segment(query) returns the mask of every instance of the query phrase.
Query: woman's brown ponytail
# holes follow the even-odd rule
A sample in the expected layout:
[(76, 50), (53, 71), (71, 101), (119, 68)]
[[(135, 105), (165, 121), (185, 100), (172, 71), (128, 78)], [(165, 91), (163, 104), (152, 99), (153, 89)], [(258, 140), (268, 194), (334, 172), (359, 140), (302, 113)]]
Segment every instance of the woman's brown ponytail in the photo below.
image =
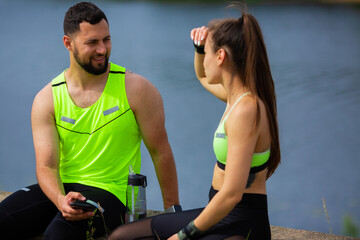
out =
[[(271, 154), (268, 163), (268, 169), (267, 178), (271, 176), (279, 164), (281, 160), (279, 137), (277, 118), (277, 110), (275, 88), (271, 73), (266, 49), (260, 27), (255, 18), (242, 10), (242, 14), (241, 18), (237, 19), (230, 18), (210, 21), (209, 26), (209, 30), (213, 43), (213, 50), (214, 52), (223, 47), (227, 52), (241, 77), (243, 85), (249, 89), (253, 93), (256, 98), (260, 98), (265, 105), (266, 110), (269, 123), (271, 138)], [(257, 113), (254, 129), (257, 129), (260, 119), (259, 101), (256, 101)]]

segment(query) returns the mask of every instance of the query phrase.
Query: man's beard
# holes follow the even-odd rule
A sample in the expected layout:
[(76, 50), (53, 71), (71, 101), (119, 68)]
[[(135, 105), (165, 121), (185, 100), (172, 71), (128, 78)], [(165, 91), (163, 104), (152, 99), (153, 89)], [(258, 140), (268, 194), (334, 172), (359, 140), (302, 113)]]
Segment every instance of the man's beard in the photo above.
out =
[(82, 62), (79, 57), (78, 54), (78, 52), (75, 48), (74, 53), (74, 57), (77, 63), (87, 72), (94, 75), (100, 75), (106, 72), (108, 67), (108, 56), (105, 55), (105, 61), (103, 65), (96, 67), (92, 65), (91, 60), (88, 61), (90, 62)]

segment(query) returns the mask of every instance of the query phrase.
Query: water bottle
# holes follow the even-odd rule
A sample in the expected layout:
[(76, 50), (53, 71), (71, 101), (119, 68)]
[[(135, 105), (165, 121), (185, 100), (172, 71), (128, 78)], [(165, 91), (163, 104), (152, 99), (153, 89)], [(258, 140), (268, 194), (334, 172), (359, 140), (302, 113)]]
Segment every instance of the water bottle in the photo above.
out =
[(126, 223), (135, 221), (146, 217), (146, 194), (145, 190), (147, 183), (146, 176), (139, 174), (135, 174), (135, 173), (131, 164), (129, 167), (129, 172), (127, 190), (126, 205), (127, 209), (126, 218)]

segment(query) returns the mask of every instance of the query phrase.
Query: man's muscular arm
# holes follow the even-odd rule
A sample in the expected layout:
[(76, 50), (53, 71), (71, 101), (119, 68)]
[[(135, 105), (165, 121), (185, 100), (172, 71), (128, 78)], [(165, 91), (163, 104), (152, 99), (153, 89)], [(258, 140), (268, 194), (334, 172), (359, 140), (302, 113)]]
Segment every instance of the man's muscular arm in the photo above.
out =
[(176, 204), (179, 204), (177, 175), (174, 159), (170, 145), (168, 141), (167, 134), (165, 127), (165, 117), (162, 98), (155, 86), (147, 80), (141, 76), (128, 71), (126, 73), (126, 89), (130, 105), (133, 110), (145, 144), (151, 156), (155, 169), (162, 193), (164, 209)]
[(34, 144), (36, 159), (36, 172), (39, 185), (48, 198), (53, 202), (67, 220), (79, 220), (87, 218), (93, 215), (92, 211), (83, 213), (83, 210), (76, 210), (70, 207), (69, 203), (75, 201), (75, 199), (86, 200), (80, 193), (71, 192), (66, 195), (63, 186), (59, 173), (59, 139), (54, 118), (54, 110), (51, 85), (47, 84), (37, 95), (34, 100), (32, 109), (31, 118)]

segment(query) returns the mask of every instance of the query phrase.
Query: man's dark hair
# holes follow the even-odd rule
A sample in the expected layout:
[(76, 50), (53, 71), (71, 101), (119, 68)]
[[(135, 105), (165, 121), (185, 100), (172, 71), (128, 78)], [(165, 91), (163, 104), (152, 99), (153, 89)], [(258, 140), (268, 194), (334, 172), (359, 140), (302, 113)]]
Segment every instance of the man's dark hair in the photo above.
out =
[(108, 21), (103, 11), (100, 9), (94, 4), (90, 2), (81, 2), (69, 8), (65, 15), (63, 24), (64, 34), (69, 36), (75, 33), (80, 30), (80, 23), (85, 22), (87, 22), (93, 25), (98, 23), (103, 19), (105, 19), (108, 24)]

